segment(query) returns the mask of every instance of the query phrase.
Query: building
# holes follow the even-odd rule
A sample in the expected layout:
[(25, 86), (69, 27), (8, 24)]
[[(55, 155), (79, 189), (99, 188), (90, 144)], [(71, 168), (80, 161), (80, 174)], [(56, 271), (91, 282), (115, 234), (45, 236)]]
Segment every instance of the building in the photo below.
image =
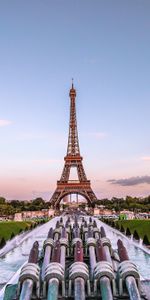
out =
[(21, 221), (29, 219), (44, 218), (46, 218), (53, 217), (55, 213), (55, 210), (51, 209), (44, 209), (40, 211), (24, 211), (19, 213), (15, 213), (14, 218), (15, 221)]

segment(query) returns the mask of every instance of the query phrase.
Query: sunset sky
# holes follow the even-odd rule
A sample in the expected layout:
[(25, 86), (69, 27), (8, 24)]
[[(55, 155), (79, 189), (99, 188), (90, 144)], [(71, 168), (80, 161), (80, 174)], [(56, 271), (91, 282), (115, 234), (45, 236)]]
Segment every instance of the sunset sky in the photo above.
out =
[(77, 93), (77, 116), (80, 147), (81, 154), (84, 158), (83, 162), (87, 176), (91, 181), (92, 187), (98, 198), (110, 197), (114, 196), (125, 197), (126, 195), (145, 196), (150, 194), (150, 71), (150, 0), (144, 0), (39, 0), (22, 1), (18, 0), (0, 0), (0, 7), (0, 194), (8, 199), (32, 199), (39, 196), (48, 200), (56, 187), (56, 181), (60, 179), (67, 147), (69, 119), (69, 92), (72, 76)]

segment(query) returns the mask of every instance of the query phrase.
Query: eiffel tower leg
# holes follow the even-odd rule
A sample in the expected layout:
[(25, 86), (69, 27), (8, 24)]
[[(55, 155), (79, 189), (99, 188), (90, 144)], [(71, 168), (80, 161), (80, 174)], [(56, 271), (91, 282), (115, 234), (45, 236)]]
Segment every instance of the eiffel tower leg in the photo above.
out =
[(88, 200), (88, 205), (94, 208), (95, 206), (95, 202), (97, 199), (97, 198), (92, 189), (90, 188), (89, 188), (84, 192), (86, 193), (86, 197)]
[(60, 191), (57, 189), (56, 189), (52, 196), (50, 200), (50, 205), (54, 206), (52, 207), (58, 209), (59, 209), (59, 204), (60, 200), (59, 200), (61, 195), (61, 191)]
[(80, 161), (81, 162), (77, 164), (77, 167), (78, 177), (80, 181), (87, 181), (87, 179), (83, 166), (82, 162)]

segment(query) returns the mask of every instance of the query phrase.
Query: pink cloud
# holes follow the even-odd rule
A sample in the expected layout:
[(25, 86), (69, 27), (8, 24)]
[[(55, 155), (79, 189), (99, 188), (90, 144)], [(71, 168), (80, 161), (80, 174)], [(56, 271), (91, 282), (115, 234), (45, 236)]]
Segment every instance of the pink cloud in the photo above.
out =
[(0, 127), (2, 127), (10, 125), (12, 122), (8, 120), (0, 119)]
[(150, 156), (145, 156), (141, 157), (141, 160), (146, 161), (150, 161)]

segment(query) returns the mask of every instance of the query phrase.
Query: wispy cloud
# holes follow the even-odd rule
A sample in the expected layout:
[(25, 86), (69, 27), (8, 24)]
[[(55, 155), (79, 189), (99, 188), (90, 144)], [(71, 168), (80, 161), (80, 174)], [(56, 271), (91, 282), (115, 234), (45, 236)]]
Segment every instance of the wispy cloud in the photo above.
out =
[(146, 161), (150, 161), (150, 156), (145, 156), (141, 157), (141, 160)]
[(103, 132), (92, 132), (88, 133), (88, 136), (90, 136), (97, 139), (102, 139), (106, 137), (107, 137), (107, 133)]
[(8, 126), (8, 125), (12, 124), (12, 122), (8, 120), (0, 119), (0, 127)]
[(107, 181), (113, 184), (116, 184), (122, 186), (132, 186), (142, 184), (150, 184), (150, 176), (135, 176), (137, 177), (133, 177), (122, 179), (116, 179), (118, 180), (114, 179), (109, 180)]

